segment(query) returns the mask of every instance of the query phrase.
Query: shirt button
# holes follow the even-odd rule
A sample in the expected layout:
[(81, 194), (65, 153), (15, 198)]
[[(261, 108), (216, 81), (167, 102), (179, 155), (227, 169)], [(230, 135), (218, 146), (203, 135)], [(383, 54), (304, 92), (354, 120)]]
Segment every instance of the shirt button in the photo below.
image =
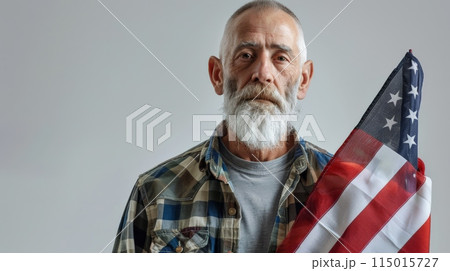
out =
[(232, 216), (236, 215), (236, 209), (232, 207), (228, 209), (228, 213), (231, 217)]
[(183, 251), (183, 247), (179, 246), (177, 248), (176, 246), (175, 252), (177, 253), (181, 253)]

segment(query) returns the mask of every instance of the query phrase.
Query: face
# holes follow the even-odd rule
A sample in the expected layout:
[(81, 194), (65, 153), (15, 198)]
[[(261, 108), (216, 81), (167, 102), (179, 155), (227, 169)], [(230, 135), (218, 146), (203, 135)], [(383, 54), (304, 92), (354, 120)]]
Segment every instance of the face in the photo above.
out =
[[(252, 9), (240, 14), (229, 27), (229, 34), (226, 41), (227, 45), (222, 60), (211, 56), (209, 66), (210, 77), (217, 94), (225, 94), (224, 109), (227, 116), (228, 129), (232, 132), (251, 149), (268, 149), (277, 147), (282, 140), (290, 132), (287, 126), (288, 114), (295, 114), (295, 106), (298, 99), (302, 99), (306, 92), (312, 72), (312, 62), (308, 61), (303, 65), (304, 69), (300, 66), (300, 33), (296, 22), (292, 17), (280, 10), (270, 9), (259, 11)], [(274, 122), (271, 117), (285, 115)]]
[[(249, 85), (271, 85), (271, 88), (275, 88), (281, 96), (286, 97), (287, 92), (289, 87), (294, 86), (301, 76), (299, 40), (299, 29), (294, 19), (284, 12), (280, 10), (268, 9), (260, 11), (250, 9), (239, 16), (230, 27), (230, 38), (225, 57), (227, 59), (223, 59), (224, 81), (231, 80), (235, 81), (237, 90), (240, 91)], [(272, 102), (262, 97), (254, 97), (256, 102), (265, 103)]]

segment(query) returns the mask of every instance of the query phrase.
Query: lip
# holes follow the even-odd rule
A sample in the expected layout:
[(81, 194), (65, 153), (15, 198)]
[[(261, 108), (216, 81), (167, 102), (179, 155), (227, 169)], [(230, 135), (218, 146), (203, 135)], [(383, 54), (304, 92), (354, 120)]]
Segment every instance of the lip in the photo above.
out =
[(266, 103), (276, 104), (276, 102), (270, 99), (259, 96), (258, 97), (247, 99), (246, 101), (250, 102), (253, 101), (257, 102)]
[(251, 99), (251, 101), (254, 101), (268, 103), (275, 103), (272, 101), (267, 99), (261, 98), (257, 98), (255, 99)]
[(270, 98), (259, 95), (259, 96), (254, 97), (246, 99), (248, 100), (246, 101), (259, 100), (264, 101), (268, 101), (273, 102), (271, 98), (270, 100)]

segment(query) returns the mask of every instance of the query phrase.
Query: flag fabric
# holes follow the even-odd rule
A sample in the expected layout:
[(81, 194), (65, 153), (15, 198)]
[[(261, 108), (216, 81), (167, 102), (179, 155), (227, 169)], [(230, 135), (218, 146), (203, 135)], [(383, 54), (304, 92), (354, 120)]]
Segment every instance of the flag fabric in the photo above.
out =
[(351, 133), (325, 168), (307, 202), (299, 214), (286, 238), (276, 252), (429, 252), (431, 197), (431, 180), (424, 175), (425, 168), (423, 162), (418, 157), (418, 113), (420, 105), (423, 73), (420, 63), (409, 51), (389, 77), (359, 123)]

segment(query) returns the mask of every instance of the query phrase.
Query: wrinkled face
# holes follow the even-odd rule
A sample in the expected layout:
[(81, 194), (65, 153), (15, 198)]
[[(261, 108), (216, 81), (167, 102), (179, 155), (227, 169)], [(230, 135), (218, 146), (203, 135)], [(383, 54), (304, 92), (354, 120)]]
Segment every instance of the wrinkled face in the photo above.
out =
[[(300, 35), (298, 27), (294, 19), (284, 12), (280, 10), (271, 9), (259, 10), (250, 9), (238, 16), (230, 27), (230, 32), (228, 44), (224, 61), (224, 81), (230, 80), (234, 81), (238, 91), (249, 85), (256, 84), (260, 84), (264, 86), (271, 84), (273, 88), (277, 90), (281, 96), (286, 97), (286, 92), (298, 82), (301, 75), (299, 41)], [(255, 101), (261, 103), (271, 103), (263, 96), (256, 97)]]
[[(249, 10), (240, 15), (230, 28), (231, 34), (228, 43), (224, 68), (224, 110), (228, 117), (228, 128), (243, 142), (251, 149), (268, 149), (277, 147), (289, 132), (292, 127), (287, 125), (288, 115), (295, 113), (296, 98), (300, 80), (299, 42), (299, 32), (295, 21), (287, 14), (281, 11), (271, 9), (261, 11)], [(271, 117), (279, 117), (275, 120)]]

